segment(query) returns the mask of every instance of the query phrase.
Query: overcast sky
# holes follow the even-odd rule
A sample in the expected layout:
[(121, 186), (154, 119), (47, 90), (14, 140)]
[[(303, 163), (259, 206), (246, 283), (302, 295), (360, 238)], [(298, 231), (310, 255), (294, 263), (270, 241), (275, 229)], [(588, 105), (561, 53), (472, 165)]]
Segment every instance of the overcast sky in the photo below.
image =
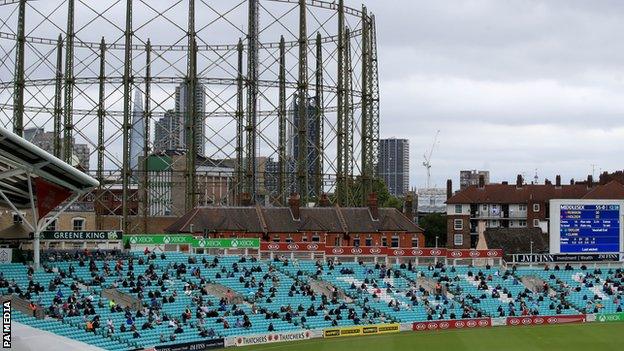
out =
[[(624, 136), (624, 1), (618, 0), (345, 0), (346, 5), (358, 8), (363, 1), (376, 16), (380, 72), (382, 137), (409, 138), (411, 148), (410, 186), (423, 187), (427, 179), (422, 157), (431, 147), (436, 131), (440, 129), (440, 136), (432, 157), (432, 184), (443, 187), (447, 178), (452, 178), (457, 186), (460, 169), (489, 169), (492, 181), (515, 180), (516, 174), (523, 174), (530, 182), (537, 171), (540, 182), (561, 173), (564, 180), (586, 178), (594, 164), (596, 177), (603, 170), (611, 171), (624, 168), (620, 162)], [(226, 23), (216, 29), (203, 30), (203, 35), (219, 43), (233, 43), (244, 31), (247, 13), (244, 2), (213, 0), (198, 2), (201, 26), (217, 21), (216, 11), (206, 7), (206, 3), (228, 13)], [(114, 28), (79, 3), (81, 15), (76, 18), (81, 38), (96, 42), (104, 34), (109, 42), (120, 40), (123, 23), (124, 2), (118, 2), (107, 15), (119, 24)], [(148, 26), (141, 25), (136, 35), (167, 43), (184, 37), (186, 21), (186, 1), (177, 2), (173, 10), (167, 12), (167, 20), (161, 19)], [(136, 24), (155, 16), (154, 9), (148, 9), (146, 3), (168, 8), (172, 0), (150, 2), (137, 2)], [(38, 23), (37, 17), (58, 7), (56, 2), (37, 2), (37, 11), (30, 10), (31, 23)], [(60, 29), (44, 21), (45, 28), (31, 35), (55, 38)], [(293, 28), (273, 25), (269, 30), (262, 29), (266, 38), (275, 38)], [(0, 80), (11, 79), (11, 64), (0, 70)], [(65, 12), (57, 8), (55, 21), (63, 27)], [(263, 7), (261, 24), (274, 22)], [(96, 130), (86, 120), (81, 128), (94, 134)], [(108, 3), (92, 0), (87, 3), (108, 8)], [(183, 52), (174, 60), (184, 67)], [(10, 101), (10, 89), (6, 89), (3, 101)], [(270, 3), (293, 10), (290, 4)], [(297, 18), (297, 11), (287, 11), (288, 16)], [(309, 27), (320, 19), (309, 17)]]
[(410, 138), (411, 165), (410, 184), (421, 188), (425, 183), (425, 169), (422, 165), (423, 155), (431, 146), (437, 129), (441, 135), (432, 157), (432, 183), (443, 187), (447, 178), (452, 178), (458, 187), (459, 169), (490, 169), (492, 181), (515, 180), (515, 174), (525, 174), (530, 182), (536, 170), (541, 183), (545, 177), (552, 180), (560, 173), (564, 180), (585, 178), (595, 164), (595, 175), (604, 170), (622, 169), (621, 152), (624, 141), (624, 1), (597, 0), (593, 1), (473, 0), (423, 1), (405, 0), (368, 0), (368, 8), (376, 14), (377, 23), (382, 101), (382, 137)]

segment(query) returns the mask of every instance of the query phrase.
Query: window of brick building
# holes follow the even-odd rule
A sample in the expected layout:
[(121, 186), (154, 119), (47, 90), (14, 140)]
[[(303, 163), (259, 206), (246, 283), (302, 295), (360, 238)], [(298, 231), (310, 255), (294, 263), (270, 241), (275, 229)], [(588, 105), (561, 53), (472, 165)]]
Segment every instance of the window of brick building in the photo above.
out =
[(74, 231), (80, 231), (84, 230), (85, 226), (85, 219), (83, 218), (73, 218), (72, 221), (72, 226)]
[(391, 247), (395, 247), (393, 248), (399, 247), (399, 236), (397, 235), (393, 235), (391, 239)]
[(463, 220), (461, 219), (454, 219), (454, 229), (457, 230), (463, 230)]
[(354, 237), (353, 242), (353, 246), (358, 247), (360, 246), (360, 239), (359, 235), (358, 235)]
[(12, 219), (13, 217), (13, 223), (15, 224), (19, 224), (23, 223), (22, 217), (18, 214), (17, 213), (13, 213)]
[(535, 212), (539, 212), (540, 210), (540, 204), (533, 204), (533, 211)]
[(461, 234), (454, 234), (454, 245), (457, 246), (462, 246), (463, 244), (463, 235)]
[(462, 212), (462, 205), (455, 205), (455, 213), (457, 214), (461, 214)]
[(412, 237), (411, 244), (413, 248), (415, 248), (419, 246), (418, 237), (417, 235), (413, 235)]
[[(50, 222), (46, 228), (46, 230), (51, 231), (55, 231), (57, 228), (57, 219), (54, 219), (54, 220)], [(45, 219), (46, 221), (49, 219)]]
[(373, 237), (369, 236), (367, 237), (366, 237), (365, 241), (365, 245), (369, 247), (372, 246), (373, 246), (372, 238)]
[(383, 236), (381, 240), (382, 245), (381, 246), (385, 247), (389, 246), (387, 244), (387, 240), (386, 236)]

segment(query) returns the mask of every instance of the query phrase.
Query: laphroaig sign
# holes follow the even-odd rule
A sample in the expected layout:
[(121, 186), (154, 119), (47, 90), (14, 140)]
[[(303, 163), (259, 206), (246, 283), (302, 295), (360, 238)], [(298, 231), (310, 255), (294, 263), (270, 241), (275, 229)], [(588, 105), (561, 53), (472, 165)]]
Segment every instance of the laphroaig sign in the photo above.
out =
[(596, 317), (596, 321), (599, 322), (613, 322), (624, 321), (624, 313), (612, 313), (608, 314), (598, 314)]
[(400, 324), (377, 324), (375, 325), (359, 326), (336, 328), (325, 329), (322, 335), (326, 338), (368, 335), (378, 334), (395, 333), (400, 331)]
[(292, 332), (284, 332), (282, 333), (278, 332), (256, 335), (237, 336), (226, 338), (225, 346), (244, 346), (278, 342), (282, 342), (304, 340), (310, 339), (312, 336), (312, 332), (308, 330), (304, 331)]

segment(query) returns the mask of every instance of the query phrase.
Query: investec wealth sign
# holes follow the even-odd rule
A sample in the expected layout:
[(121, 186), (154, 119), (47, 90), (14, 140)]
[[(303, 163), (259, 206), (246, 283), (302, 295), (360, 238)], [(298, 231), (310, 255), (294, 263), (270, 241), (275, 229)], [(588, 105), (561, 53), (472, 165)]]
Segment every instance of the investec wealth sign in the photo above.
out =
[(122, 231), (43, 231), (41, 234), (41, 239), (46, 240), (69, 241), (107, 241), (122, 240)]

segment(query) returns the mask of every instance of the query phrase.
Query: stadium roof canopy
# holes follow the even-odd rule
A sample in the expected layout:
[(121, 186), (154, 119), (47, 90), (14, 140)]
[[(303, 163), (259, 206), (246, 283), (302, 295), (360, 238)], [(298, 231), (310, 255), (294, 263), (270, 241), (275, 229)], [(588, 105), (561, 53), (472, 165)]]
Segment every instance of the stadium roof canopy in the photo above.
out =
[(17, 208), (27, 208), (31, 207), (30, 183), (32, 178), (40, 177), (51, 183), (58, 185), (74, 193), (87, 191), (99, 185), (96, 180), (38, 147), (0, 126), (0, 189), (5, 196), (0, 197), (0, 206), (10, 207), (8, 200)]
[[(0, 206), (11, 208), (34, 233), (33, 247), (35, 268), (39, 268), (39, 254), (40, 232), (45, 228), (81, 196), (99, 185), (98, 181), (13, 133), (0, 126)], [(32, 213), (32, 219), (27, 218), (20, 210), (30, 209)], [(46, 215), (51, 212), (55, 212), (50, 216)], [(63, 202), (63, 206), (58, 208)]]

